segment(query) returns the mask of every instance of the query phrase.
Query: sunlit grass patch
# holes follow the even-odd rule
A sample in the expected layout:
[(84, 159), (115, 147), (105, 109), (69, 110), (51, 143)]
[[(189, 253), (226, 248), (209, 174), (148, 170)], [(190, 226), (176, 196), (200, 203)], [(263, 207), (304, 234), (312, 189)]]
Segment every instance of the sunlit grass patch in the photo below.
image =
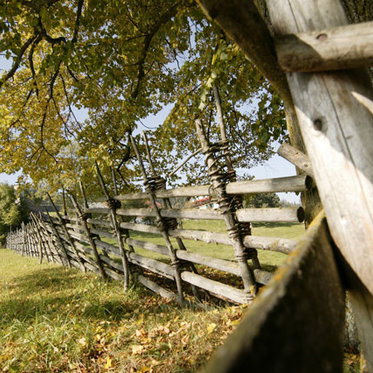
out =
[(213, 311), (178, 307), (175, 303), (166, 301), (139, 286), (133, 287), (123, 294), (121, 282), (103, 282), (95, 274), (86, 274), (74, 269), (68, 269), (52, 264), (39, 264), (38, 259), (22, 257), (7, 250), (0, 250), (0, 308), (1, 320), (0, 343), (1, 347), (0, 366), (3, 372), (75, 372), (110, 371), (117, 372), (146, 371), (169, 372), (171, 366), (173, 372), (187, 372), (194, 371), (208, 359), (217, 346), (222, 343), (241, 317), (245, 307), (235, 306), (216, 307)]

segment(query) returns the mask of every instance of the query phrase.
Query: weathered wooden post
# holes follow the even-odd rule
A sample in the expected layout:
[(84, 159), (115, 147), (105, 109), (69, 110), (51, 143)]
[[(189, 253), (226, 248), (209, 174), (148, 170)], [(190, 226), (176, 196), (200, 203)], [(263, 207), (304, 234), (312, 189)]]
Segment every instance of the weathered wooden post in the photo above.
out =
[(143, 163), (142, 158), (139, 152), (135, 141), (133, 137), (131, 136), (132, 145), (139, 162), (141, 171), (143, 177), (144, 183), (146, 189), (149, 194), (152, 207), (156, 215), (157, 223), (161, 231), (164, 240), (168, 249), (172, 267), (174, 268), (174, 276), (177, 288), (178, 294), (178, 301), (181, 306), (184, 302), (184, 297), (182, 289), (182, 283), (180, 273), (179, 261), (175, 254), (175, 250), (172, 244), (168, 235), (166, 223), (161, 215), (158, 207), (156, 201), (154, 186), (149, 184), (149, 180)]
[(49, 197), (50, 202), (54, 209), (61, 226), (71, 247), (82, 270), (82, 271), (86, 272), (86, 268), (82, 259), (77, 249), (74, 241), (68, 231), (65, 221), (61, 216), (49, 193), (47, 193), (48, 199)]
[(107, 204), (110, 209), (110, 216), (111, 224), (115, 232), (117, 240), (118, 245), (120, 250), (123, 269), (124, 275), (123, 285), (125, 291), (128, 287), (129, 283), (129, 267), (128, 260), (124, 245), (123, 240), (117, 218), (116, 210), (122, 206), (120, 202), (110, 197), (108, 190), (106, 187), (105, 183), (100, 170), (98, 166), (97, 162), (95, 162), (96, 170), (102, 190), (105, 195), (107, 202)]
[(87, 223), (87, 218), (78, 203), (74, 195), (70, 192), (69, 195), (77, 214), (79, 219), (81, 223), (91, 246), (95, 260), (97, 266), (99, 270), (99, 272), (103, 280), (106, 280), (107, 278), (103, 265), (99, 255), (95, 241), (93, 238)]
[(254, 273), (247, 263), (248, 257), (247, 252), (243, 244), (242, 238), (240, 235), (238, 225), (231, 210), (228, 198), (223, 183), (222, 176), (216, 164), (217, 163), (213, 153), (212, 148), (208, 142), (201, 122), (198, 118), (196, 121), (196, 126), (198, 137), (200, 141), (202, 150), (205, 156), (205, 161), (208, 167), (209, 173), (213, 187), (217, 195), (220, 210), (223, 216), (234, 251), (235, 256), (239, 266), (245, 291), (247, 292), (248, 302), (252, 300), (256, 293), (256, 283)]

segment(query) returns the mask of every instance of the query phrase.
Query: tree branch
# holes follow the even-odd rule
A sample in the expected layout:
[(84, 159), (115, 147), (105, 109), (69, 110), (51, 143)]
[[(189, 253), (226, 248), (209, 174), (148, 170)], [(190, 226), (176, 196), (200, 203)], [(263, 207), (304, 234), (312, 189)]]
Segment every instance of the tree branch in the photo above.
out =
[(33, 35), (24, 43), (15, 59), (11, 68), (5, 76), (1, 79), (0, 80), (0, 89), (2, 88), (3, 84), (13, 77), (19, 66), (22, 60), (22, 58), (24, 54), (28, 48), (33, 42), (37, 37), (39, 35)]

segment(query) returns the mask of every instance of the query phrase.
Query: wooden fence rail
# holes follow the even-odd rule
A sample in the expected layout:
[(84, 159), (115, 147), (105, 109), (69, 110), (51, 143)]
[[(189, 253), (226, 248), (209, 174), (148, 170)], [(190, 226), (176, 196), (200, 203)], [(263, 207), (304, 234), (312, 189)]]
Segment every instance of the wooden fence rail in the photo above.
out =
[[(174, 297), (182, 303), (191, 286), (195, 297), (200, 297), (201, 290), (222, 299), (237, 303), (251, 302), (258, 286), (265, 285), (273, 275), (261, 269), (257, 250), (271, 250), (287, 254), (293, 251), (297, 241), (281, 238), (252, 236), (249, 222), (255, 221), (272, 222), (298, 222), (304, 220), (303, 208), (264, 208), (260, 209), (244, 208), (236, 202), (246, 194), (290, 191), (301, 192), (313, 187), (311, 177), (303, 175), (274, 179), (227, 182), (220, 193), (214, 184), (170, 189), (165, 189), (165, 182), (157, 176), (152, 168), (149, 176), (143, 164), (144, 192), (110, 196), (98, 166), (97, 171), (104, 196), (104, 202), (88, 202), (82, 185), (82, 202), (71, 194), (71, 200), (74, 208), (69, 215), (61, 214), (50, 196), (50, 202), (55, 211), (54, 217), (44, 213), (32, 214), (31, 222), (7, 236), (7, 246), (20, 254), (39, 257), (40, 261), (46, 260), (99, 273), (103, 279), (110, 278), (123, 281), (126, 289), (130, 280), (135, 279), (151, 290), (168, 298)], [(173, 203), (175, 198), (208, 196), (215, 199), (223, 196), (226, 201), (235, 201), (236, 210), (222, 211), (224, 201), (220, 200), (219, 209), (174, 208)], [(213, 246), (216, 252), (220, 249), (216, 244), (232, 246), (231, 259), (223, 259), (187, 249), (189, 241), (199, 241)], [(228, 233), (220, 233), (198, 229), (183, 229), (185, 219), (199, 220), (226, 221)], [(132, 200), (144, 200), (144, 205), (152, 207), (128, 208), (126, 202)], [(147, 147), (148, 164), (152, 164), (150, 151)], [(238, 281), (232, 281), (230, 276), (236, 277)], [(152, 240), (158, 236), (157, 244)], [(157, 284), (159, 277), (164, 279)]]

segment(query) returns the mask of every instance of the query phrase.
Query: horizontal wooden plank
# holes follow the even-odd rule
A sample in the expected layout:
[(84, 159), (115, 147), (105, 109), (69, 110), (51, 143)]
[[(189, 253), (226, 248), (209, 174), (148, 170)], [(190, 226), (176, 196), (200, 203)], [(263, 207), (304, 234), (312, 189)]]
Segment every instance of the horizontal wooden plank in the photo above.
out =
[(165, 277), (173, 280), (175, 276), (175, 270), (169, 265), (159, 261), (139, 255), (133, 252), (128, 252), (128, 259), (131, 263), (136, 264), (155, 273), (156, 273)]
[(304, 211), (302, 207), (296, 208), (249, 208), (237, 210), (236, 214), (238, 221), (243, 222), (302, 222), (304, 219)]
[(153, 281), (141, 275), (140, 274), (137, 278), (138, 281), (146, 287), (156, 293), (167, 299), (175, 299), (177, 295), (173, 292), (162, 287)]
[(261, 291), (240, 323), (234, 331), (212, 357), (203, 371), (207, 373), (249, 372), (342, 372), (343, 348), (345, 313), (345, 295), (335, 261), (330, 237), (325, 222), (318, 219), (308, 229), (305, 237), (298, 245), (294, 255), (290, 256), (284, 265), (278, 269), (270, 283)]
[(254, 269), (254, 273), (257, 284), (258, 283), (265, 285), (267, 285), (270, 280), (272, 279), (274, 274), (270, 272), (259, 269)]
[(285, 253), (283, 254), (288, 254), (294, 250), (298, 240), (291, 239), (279, 238), (274, 237), (270, 237), (252, 236), (249, 235), (244, 237), (243, 242), (245, 247), (258, 249), (275, 251)]
[(124, 241), (129, 245), (142, 248), (151, 251), (164, 255), (168, 256), (169, 254), (169, 249), (165, 246), (145, 241), (138, 240), (130, 238), (128, 238)]
[(210, 267), (239, 276), (240, 276), (240, 271), (237, 263), (226, 260), (216, 258), (186, 251), (184, 250), (177, 250), (176, 253), (177, 258), (191, 262), (197, 264), (205, 265)]
[(212, 280), (190, 272), (185, 271), (181, 273), (181, 278), (185, 281), (195, 286), (199, 287), (215, 294), (219, 295), (232, 301), (237, 303), (244, 304), (249, 303), (251, 299), (250, 299), (248, 294), (242, 290), (234, 288), (228, 285), (223, 284), (219, 282)]
[(124, 195), (120, 195), (114, 196), (114, 200), (115, 199), (119, 201), (134, 200), (140, 200), (149, 199), (149, 194), (144, 192), (139, 192), (137, 193), (129, 193)]
[(168, 233), (171, 237), (186, 239), (202, 241), (208, 243), (214, 243), (230, 245), (231, 243), (229, 236), (227, 234), (214, 232), (194, 230), (174, 229), (176, 230), (169, 230)]
[(109, 221), (105, 221), (97, 219), (93, 219), (89, 218), (88, 220), (87, 218), (87, 222), (93, 225), (97, 225), (103, 227), (111, 228), (111, 223)]
[(181, 218), (191, 219), (216, 220), (222, 220), (223, 216), (221, 215), (220, 211), (215, 210), (203, 209), (161, 209), (160, 212), (162, 217)]
[(284, 71), (291, 72), (309, 72), (352, 69), (359, 67), (373, 65), (373, 22), (366, 22), (341, 26), (329, 29), (293, 34), (284, 35), (277, 37), (275, 42), (278, 60)]
[(105, 214), (109, 214), (111, 210), (109, 208), (105, 207), (92, 207), (85, 210), (86, 213), (90, 213)]
[[(214, 210), (190, 209), (160, 209), (160, 213), (162, 217), (182, 218), (191, 219), (221, 220), (223, 218), (219, 211)], [(141, 208), (137, 209), (118, 209), (117, 214), (122, 216), (149, 217), (156, 217), (155, 211), (145, 208)]]
[[(314, 177), (312, 166), (308, 156), (299, 150), (287, 143), (283, 143), (278, 149), (277, 152), (279, 155), (290, 162), (298, 168), (303, 171), (309, 176)], [(306, 184), (308, 182), (306, 179)]]
[(193, 186), (176, 188), (168, 190), (161, 190), (156, 192), (156, 197), (159, 198), (185, 197), (203, 196), (212, 195), (211, 193), (213, 192), (210, 185), (203, 185), (199, 186)]
[(123, 216), (145, 217), (155, 217), (156, 215), (156, 213), (154, 211), (147, 208), (137, 208), (139, 209), (133, 208), (130, 208), (126, 209), (118, 209), (116, 212), (118, 215)]
[(263, 193), (290, 192), (302, 192), (307, 190), (307, 179), (305, 175), (297, 175), (299, 176), (294, 176), (277, 178), (263, 179), (242, 181), (229, 183), (226, 188), (227, 194), (240, 194)]
[(91, 233), (96, 234), (103, 237), (112, 238), (112, 239), (116, 237), (114, 234), (104, 230), (94, 228), (90, 228)]
[(106, 242), (102, 241), (98, 239), (95, 239), (95, 241), (96, 245), (102, 249), (104, 249), (115, 255), (119, 256), (120, 258), (121, 254), (119, 248), (113, 245)]
[(104, 267), (104, 270), (107, 275), (108, 276), (113, 279), (116, 280), (123, 281), (123, 275), (121, 275), (111, 269), (107, 267)]
[(161, 234), (161, 230), (158, 228), (154, 226), (145, 224), (140, 224), (123, 222), (119, 224), (121, 228), (126, 229), (132, 230), (140, 232), (157, 234)]
[(123, 268), (122, 263), (119, 263), (117, 262), (105, 255), (99, 255), (99, 257), (101, 260), (115, 269), (119, 270), (119, 271), (123, 272)]

